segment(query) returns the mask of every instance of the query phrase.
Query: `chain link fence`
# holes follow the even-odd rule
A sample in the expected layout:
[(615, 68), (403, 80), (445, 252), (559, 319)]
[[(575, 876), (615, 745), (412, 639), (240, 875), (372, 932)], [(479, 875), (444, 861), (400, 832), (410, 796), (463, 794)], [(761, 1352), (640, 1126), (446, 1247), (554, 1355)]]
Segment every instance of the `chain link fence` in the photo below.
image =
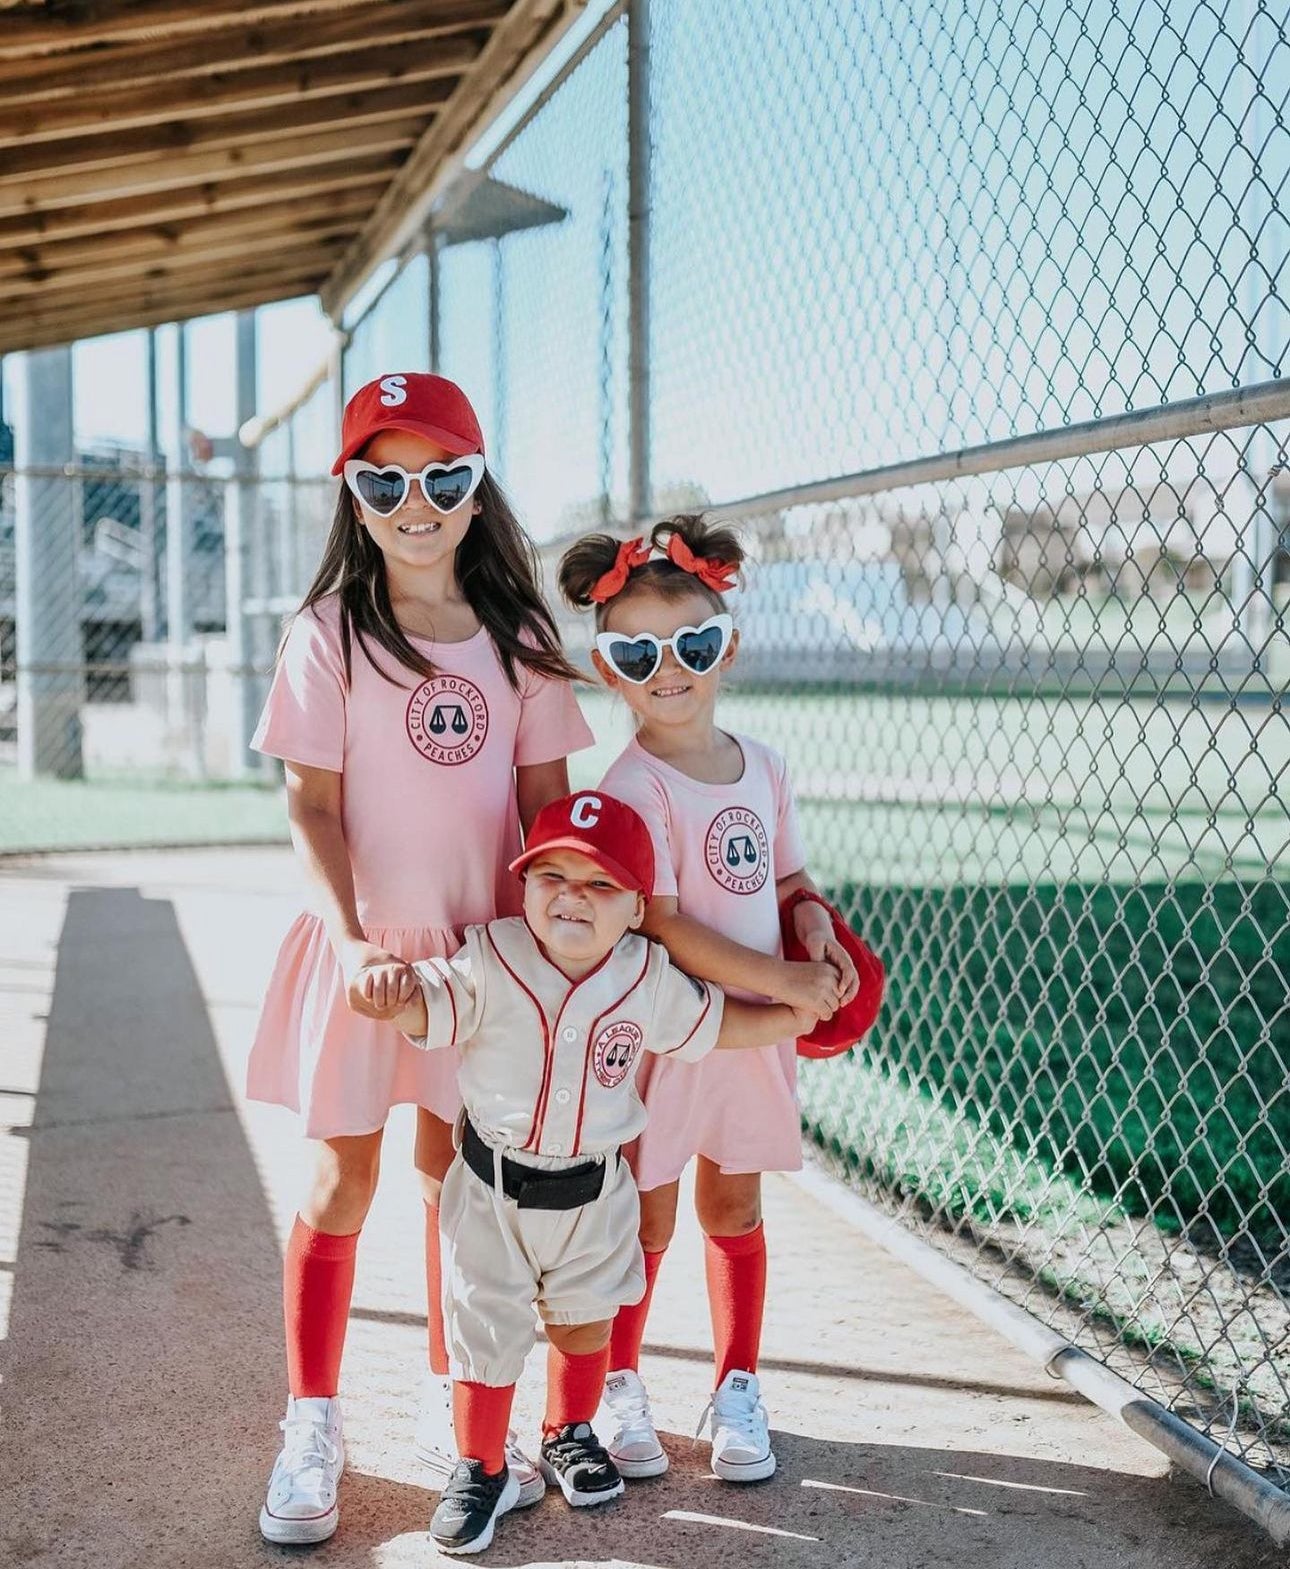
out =
[[(627, 17), (611, 8), (575, 58), (437, 204), (425, 245), (351, 332), (342, 381), (428, 364), (460, 379), (481, 408), (493, 463), (553, 563), (562, 540), (591, 526), (628, 527), (634, 494), (650, 515), (703, 506), (740, 524), (753, 558), (737, 608), (744, 640), (721, 720), (784, 749), (795, 774), (813, 873), (886, 959), (890, 996), (871, 1038), (844, 1061), (802, 1065), (803, 1121), (824, 1154), (887, 1211), (1281, 1485), (1290, 1485), (1290, 724), (1290, 398), (1285, 389), (1289, 42), (1274, 11), (1260, 3), (945, 7), (653, 0)], [(219, 699), (218, 640), (228, 635), (216, 522), (181, 638), (168, 632), (167, 508), (174, 484), (192, 485), (194, 537), (237, 483), (119, 475), (111, 530), (80, 473), (41, 493), (79, 518), (80, 576), (55, 579), (82, 606), (75, 680), (85, 771), (107, 768), (144, 710), (163, 713), (153, 771), (219, 774), (286, 612), (308, 578), (331, 504), (326, 447), (337, 389), (325, 383), (260, 446), (260, 480), (243, 488), (246, 587), (232, 695)], [(594, 693), (586, 702), (602, 744), (577, 769), (589, 783), (623, 740), (623, 713)], [(0, 653), (0, 747), (14, 747), (14, 643)], [(164, 706), (200, 666), (203, 724)], [(629, 104), (644, 81), (649, 136), (634, 139)], [(571, 647), (586, 650), (587, 624), (564, 618)], [(145, 514), (157, 545), (139, 570)]]

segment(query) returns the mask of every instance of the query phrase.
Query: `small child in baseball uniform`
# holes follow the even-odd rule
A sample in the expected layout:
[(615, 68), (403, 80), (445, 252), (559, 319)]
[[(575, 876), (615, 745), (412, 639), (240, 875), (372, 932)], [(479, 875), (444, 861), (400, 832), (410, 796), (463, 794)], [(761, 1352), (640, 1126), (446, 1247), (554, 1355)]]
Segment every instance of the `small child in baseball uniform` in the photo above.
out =
[(574, 1507), (601, 1504), (623, 1492), (623, 1480), (590, 1425), (605, 1385), (613, 1316), (645, 1291), (636, 1184), (620, 1151), (646, 1124), (634, 1081), (642, 1060), (699, 1063), (715, 1048), (761, 1046), (814, 1023), (815, 1013), (729, 1000), (718, 989), (676, 970), (663, 947), (636, 934), (655, 883), (650, 831), (631, 808), (603, 793), (583, 792), (542, 808), (513, 867), (524, 879), (523, 916), (468, 927), (460, 953), (415, 964), (419, 986), (411, 997), (403, 979), (377, 981), (376, 1000), (418, 1046), (460, 1051), (461, 1145), (443, 1186), (444, 1300), (460, 1461), (433, 1517), (431, 1535), (445, 1553), (471, 1553), (489, 1546), (498, 1516), (515, 1506), (520, 1486), (505, 1454), (514, 1387), (535, 1337), (535, 1305), (549, 1340), (547, 1400), (541, 1447), (541, 1470)]
[[(454, 1053), (419, 1053), (382, 1016), (384, 986), (412, 977), (405, 961), (456, 952), (466, 925), (519, 911), (518, 889), (507, 870), (541, 805), (568, 792), (566, 754), (590, 744), (550, 612), (539, 591), (530, 545), (486, 463), (481, 427), (462, 389), (440, 377), (412, 373), (381, 376), (358, 390), (344, 409), (335, 519), (315, 578), (285, 637), (254, 747), (285, 762), (290, 832), (311, 889), (310, 909), (289, 928), (271, 978), (249, 1064), (248, 1095), (291, 1108), (315, 1148), (315, 1175), (291, 1232), (283, 1271), (288, 1390), (284, 1436), (260, 1518), (261, 1533), (272, 1543), (319, 1542), (335, 1532), (344, 1455), (338, 1387), (358, 1240), (375, 1188), (384, 1125), (395, 1103), (417, 1106), (416, 1159), (424, 1199), (429, 1368), (415, 1448), (443, 1481), (455, 1465), (450, 1385), (440, 1306), (439, 1189), (453, 1154), (452, 1126), (460, 1106)], [(535, 1465), (514, 1454), (526, 1504), (545, 1491)]]
[[(735, 533), (683, 515), (656, 526), (650, 537), (622, 542), (601, 534), (582, 539), (561, 563), (560, 586), (570, 604), (596, 609), (595, 667), (607, 685), (624, 698), (636, 723), (635, 737), (605, 775), (602, 788), (632, 804), (649, 826), (657, 858), (656, 886), (641, 930), (661, 941), (679, 967), (736, 995), (769, 997), (809, 1012), (812, 1026), (852, 1000), (859, 980), (808, 875), (785, 759), (758, 741), (718, 729), (714, 714), (722, 673), (735, 658), (739, 638), (725, 599), (744, 558)], [(637, 1081), (649, 1118), (631, 1157), (641, 1196), (646, 1289), (640, 1300), (619, 1310), (613, 1332), (604, 1403), (616, 1426), (608, 1451), (626, 1477), (656, 1476), (668, 1468), (637, 1366), (654, 1282), (674, 1230), (680, 1176), (696, 1156), (696, 1209), (705, 1237), (706, 1274), (716, 1361), (711, 1406), (712, 1471), (728, 1482), (762, 1480), (776, 1468), (757, 1372), (766, 1278), (766, 1247), (761, 1221), (761, 1173), (801, 1166), (795, 1030), (773, 1043), (737, 1058), (650, 1057)], [(782, 957), (781, 908), (787, 901), (809, 959), (791, 963)]]

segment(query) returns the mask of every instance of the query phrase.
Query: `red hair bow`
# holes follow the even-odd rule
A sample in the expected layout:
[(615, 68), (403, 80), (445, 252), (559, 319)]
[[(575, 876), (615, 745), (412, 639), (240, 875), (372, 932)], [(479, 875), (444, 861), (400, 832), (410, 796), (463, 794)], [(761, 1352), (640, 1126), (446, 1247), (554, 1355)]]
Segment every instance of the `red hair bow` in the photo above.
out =
[(640, 536), (620, 544), (614, 565), (598, 579), (589, 592), (589, 599), (594, 603), (604, 603), (619, 594), (625, 586), (632, 570), (642, 565), (650, 558), (651, 549)]
[(669, 536), (667, 547), (667, 556), (679, 568), (695, 576), (709, 588), (718, 593), (724, 593), (735, 587), (737, 569), (734, 564), (723, 560), (696, 556), (678, 532)]

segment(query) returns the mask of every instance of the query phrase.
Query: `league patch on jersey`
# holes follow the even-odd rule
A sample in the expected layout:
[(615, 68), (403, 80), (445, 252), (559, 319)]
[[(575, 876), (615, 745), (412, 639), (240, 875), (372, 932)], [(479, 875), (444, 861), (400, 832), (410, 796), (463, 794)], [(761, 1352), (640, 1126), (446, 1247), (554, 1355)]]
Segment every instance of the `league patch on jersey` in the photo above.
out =
[(447, 766), (455, 766), (467, 762), (479, 752), (484, 743), (488, 728), (488, 709), (483, 693), (472, 681), (457, 675), (441, 675), (422, 683), (413, 693), (406, 709), (406, 726), (409, 739), (421, 755), (430, 761)]
[(744, 895), (755, 893), (766, 883), (770, 863), (768, 839), (765, 828), (756, 813), (747, 808), (731, 807), (719, 814), (710, 825), (705, 839), (705, 862), (711, 875), (720, 886), (734, 893)]
[(613, 1088), (623, 1081), (643, 1043), (643, 1033), (639, 1026), (630, 1021), (620, 1021), (606, 1026), (597, 1036), (593, 1046), (593, 1069), (599, 1083), (606, 1088)]

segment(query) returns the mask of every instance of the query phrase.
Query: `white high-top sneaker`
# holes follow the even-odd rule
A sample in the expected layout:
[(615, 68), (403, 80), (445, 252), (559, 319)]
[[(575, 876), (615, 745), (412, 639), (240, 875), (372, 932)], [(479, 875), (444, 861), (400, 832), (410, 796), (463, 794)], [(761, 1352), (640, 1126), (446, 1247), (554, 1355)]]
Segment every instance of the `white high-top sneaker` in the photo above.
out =
[[(452, 1379), (446, 1375), (427, 1374), (423, 1383), (420, 1407), (414, 1431), (414, 1448), (417, 1458), (432, 1472), (431, 1485), (441, 1490), (446, 1487), (458, 1463), (457, 1448), (453, 1425)], [(508, 1430), (506, 1452), (508, 1466), (519, 1487), (518, 1501), (509, 1507), (521, 1509), (537, 1504), (545, 1494), (546, 1484), (534, 1461), (525, 1454), (514, 1431)]]
[(260, 1531), (267, 1541), (279, 1544), (305, 1544), (321, 1542), (332, 1536), (338, 1527), (337, 1487), (345, 1465), (340, 1404), (337, 1398), (312, 1397), (288, 1400), (286, 1416), (280, 1425), (285, 1439), (270, 1478), (266, 1499), (260, 1515)]
[(658, 1439), (645, 1386), (636, 1371), (625, 1369), (607, 1373), (602, 1403), (615, 1424), (615, 1431), (607, 1449), (622, 1476), (631, 1480), (660, 1476), (668, 1470), (669, 1460)]
[(734, 1482), (748, 1482), (766, 1479), (774, 1474), (777, 1464), (770, 1445), (767, 1411), (760, 1398), (759, 1380), (755, 1374), (736, 1369), (730, 1370), (711, 1400), (712, 1470), (719, 1478)]

